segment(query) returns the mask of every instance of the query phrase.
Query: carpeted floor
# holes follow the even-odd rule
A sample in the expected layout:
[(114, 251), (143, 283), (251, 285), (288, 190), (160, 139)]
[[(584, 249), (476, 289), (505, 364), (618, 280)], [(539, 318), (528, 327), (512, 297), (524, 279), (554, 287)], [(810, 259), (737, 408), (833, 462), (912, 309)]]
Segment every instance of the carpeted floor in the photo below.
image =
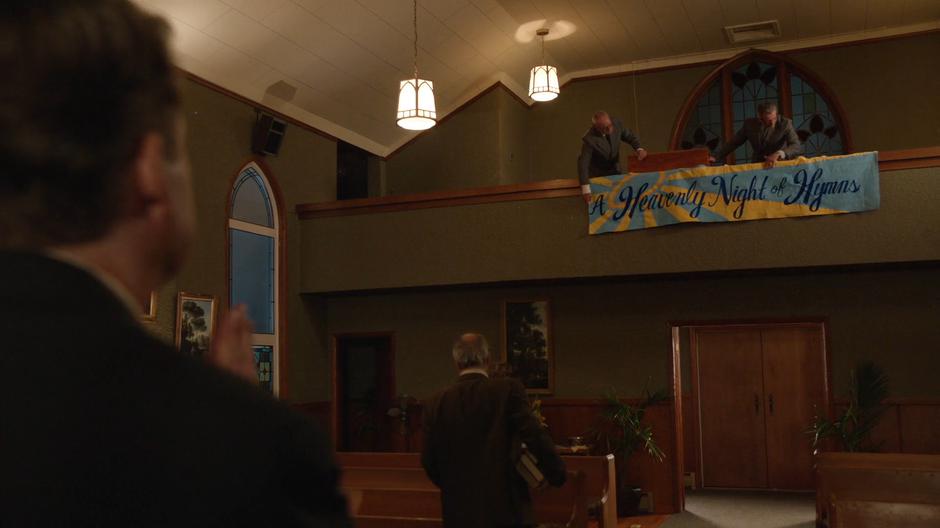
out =
[(813, 528), (815, 524), (815, 499), (813, 493), (699, 490), (686, 490), (686, 511), (672, 516), (663, 524), (661, 528), (755, 528)]

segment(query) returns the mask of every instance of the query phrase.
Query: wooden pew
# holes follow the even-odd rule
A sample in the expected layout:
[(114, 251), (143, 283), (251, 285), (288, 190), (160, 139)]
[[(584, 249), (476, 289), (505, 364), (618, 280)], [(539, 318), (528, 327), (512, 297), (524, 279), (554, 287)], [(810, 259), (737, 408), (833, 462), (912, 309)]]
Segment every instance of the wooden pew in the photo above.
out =
[(597, 510), (597, 518), (600, 528), (617, 528), (617, 490), (615, 460), (614, 455), (610, 454), (604, 456), (562, 456), (568, 470), (585, 472), (585, 490), (589, 506)]
[(588, 520), (588, 502), (585, 492), (585, 473), (579, 470), (575, 471), (568, 470), (566, 483), (560, 488), (551, 487), (541, 490), (531, 490), (534, 517), (539, 524), (557, 525), (569, 528), (586, 528)]
[[(430, 527), (439, 525), (441, 516), (439, 490), (429, 481), (420, 465), (419, 455), (411, 453), (338, 453), (337, 458), (343, 470), (341, 486), (348, 495), (352, 514), (358, 526)], [(601, 503), (602, 510), (609, 507), (606, 490), (611, 484), (606, 474), (602, 474), (607, 463), (606, 457), (570, 457), (577, 460), (569, 467), (568, 482), (560, 488), (532, 491), (533, 507), (537, 520), (577, 528), (587, 526), (588, 505), (594, 502)], [(587, 493), (588, 475), (582, 468), (591, 470), (591, 484), (597, 490)]]
[[(359, 488), (343, 488), (349, 499), (352, 516), (358, 528), (366, 528), (375, 526), (407, 528), (437, 527), (441, 525), (440, 491), (436, 489), (410, 489), (372, 488), (367, 486)], [(567, 483), (559, 488), (550, 488), (532, 491), (534, 516), (539, 522), (569, 528), (587, 528), (587, 501), (584, 490), (585, 476), (582, 471), (569, 471)], [(394, 471), (409, 472), (414, 470), (407, 468), (395, 468)], [(362, 472), (360, 479), (366, 475)]]
[(817, 457), (816, 470), (817, 496), (817, 526), (834, 528), (839, 527), (866, 528), (870, 526), (940, 526), (940, 455), (927, 455), (888, 453), (822, 453)]

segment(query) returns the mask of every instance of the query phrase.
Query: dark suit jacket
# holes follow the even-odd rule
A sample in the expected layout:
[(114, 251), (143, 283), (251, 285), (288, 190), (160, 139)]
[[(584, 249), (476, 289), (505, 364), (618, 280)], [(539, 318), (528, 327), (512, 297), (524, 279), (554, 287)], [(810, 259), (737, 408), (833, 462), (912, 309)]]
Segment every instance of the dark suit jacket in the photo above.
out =
[(425, 446), (422, 456), (423, 465), (429, 477), (441, 490), (444, 527), (449, 528), (458, 527), (487, 528), (533, 524), (529, 487), (514, 469), (518, 459), (520, 442), (524, 442), (539, 461), (539, 467), (553, 486), (562, 486), (566, 477), (564, 464), (556, 452), (552, 440), (530, 411), (523, 386), (515, 379), (490, 379), (480, 374), (469, 374), (460, 377), (457, 383), (431, 399), (425, 407)]
[(624, 127), (621, 121), (614, 119), (613, 124), (613, 132), (606, 137), (591, 126), (583, 136), (581, 152), (578, 158), (578, 174), (581, 185), (588, 184), (591, 177), (605, 176), (622, 173), (619, 162), (620, 147), (621, 141), (628, 143), (635, 149), (642, 148), (638, 139), (629, 129)]
[(111, 291), (81, 269), (35, 254), (0, 252), (0, 329), (3, 336), (0, 364), (4, 377), (0, 389), (0, 525), (11, 527), (171, 527), (349, 526), (344, 498), (337, 489), (338, 472), (325, 439), (307, 419), (245, 382), (179, 352), (150, 336)]
[[(783, 151), (787, 159), (798, 156), (803, 150), (802, 145), (790, 119), (780, 116), (772, 129), (764, 127), (762, 122), (756, 118), (747, 119), (740, 130), (733, 136), (731, 140), (720, 147), (714, 157), (719, 161), (723, 161), (725, 157), (747, 141), (750, 142), (753, 151), (752, 162), (763, 162), (765, 157), (779, 150)], [(740, 164), (745, 160), (738, 160)]]

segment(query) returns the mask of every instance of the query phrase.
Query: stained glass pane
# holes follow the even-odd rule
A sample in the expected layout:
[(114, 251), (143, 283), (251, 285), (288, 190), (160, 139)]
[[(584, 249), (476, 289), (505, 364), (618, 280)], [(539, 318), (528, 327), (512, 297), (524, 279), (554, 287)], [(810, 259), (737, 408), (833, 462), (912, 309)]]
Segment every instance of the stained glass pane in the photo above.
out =
[(234, 186), (232, 204), (231, 218), (263, 226), (274, 227), (272, 209), (269, 196), (261, 176), (254, 167), (248, 167), (240, 175)]
[(830, 110), (830, 106), (821, 93), (812, 87), (810, 83), (795, 73), (790, 74), (793, 123), (803, 144), (803, 156), (809, 157), (845, 154), (842, 142), (841, 127)]
[(274, 351), (272, 346), (266, 345), (253, 345), (254, 359), (259, 382), (262, 389), (268, 393), (273, 394), (273, 363)]
[(242, 303), (246, 305), (248, 315), (254, 326), (256, 334), (274, 334), (274, 274), (274, 237), (252, 233), (230, 228), (230, 264), (231, 276), (230, 291), (231, 307)]
[[(740, 66), (732, 72), (732, 101), (737, 101), (732, 106), (733, 121), (732, 126), (735, 131), (740, 129), (746, 119), (756, 117), (758, 105), (767, 102), (778, 102), (779, 95), (777, 73), (777, 65), (755, 61)], [(753, 153), (749, 143), (745, 143), (735, 151), (735, 159), (737, 163), (750, 162)]]
[(680, 146), (682, 149), (707, 148), (713, 151), (719, 145), (722, 132), (721, 113), (721, 104), (720, 81), (716, 80), (699, 100), (694, 111), (690, 113), (689, 119), (685, 126)]

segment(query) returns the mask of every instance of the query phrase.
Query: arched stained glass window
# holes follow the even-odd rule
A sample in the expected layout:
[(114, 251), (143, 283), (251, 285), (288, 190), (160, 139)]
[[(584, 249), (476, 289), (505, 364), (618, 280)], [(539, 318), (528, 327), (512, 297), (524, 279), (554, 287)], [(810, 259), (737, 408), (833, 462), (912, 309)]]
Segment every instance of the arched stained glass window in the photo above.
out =
[(241, 170), (232, 188), (228, 225), (229, 235), (229, 299), (231, 308), (243, 303), (254, 326), (252, 342), (260, 386), (272, 394), (277, 394), (278, 364), (278, 304), (277, 291), (278, 269), (278, 222), (277, 207), (273, 199), (270, 184), (259, 166), (253, 161)]
[(790, 78), (793, 122), (804, 148), (804, 156), (809, 157), (825, 155), (844, 152), (840, 130), (827, 101), (813, 86), (796, 73), (791, 73)]
[(718, 149), (722, 136), (721, 97), (721, 88), (719, 80), (715, 80), (711, 85), (705, 95), (699, 99), (695, 108), (689, 118), (684, 131), (681, 145), (683, 149), (699, 148)]
[(238, 220), (268, 227), (274, 228), (271, 201), (262, 175), (254, 166), (250, 165), (243, 170), (235, 184), (233, 191), (231, 218)]
[[(803, 157), (844, 154), (852, 151), (845, 118), (838, 104), (823, 83), (810, 72), (781, 55), (758, 50), (745, 53), (726, 62), (710, 73), (691, 94), (677, 120), (671, 142), (671, 149), (707, 148), (714, 152), (722, 142), (731, 138), (747, 119), (757, 117), (757, 105), (767, 102), (776, 102), (781, 116), (791, 118), (804, 147)], [(751, 159), (751, 146), (746, 142), (729, 157), (729, 162), (744, 162)]]

